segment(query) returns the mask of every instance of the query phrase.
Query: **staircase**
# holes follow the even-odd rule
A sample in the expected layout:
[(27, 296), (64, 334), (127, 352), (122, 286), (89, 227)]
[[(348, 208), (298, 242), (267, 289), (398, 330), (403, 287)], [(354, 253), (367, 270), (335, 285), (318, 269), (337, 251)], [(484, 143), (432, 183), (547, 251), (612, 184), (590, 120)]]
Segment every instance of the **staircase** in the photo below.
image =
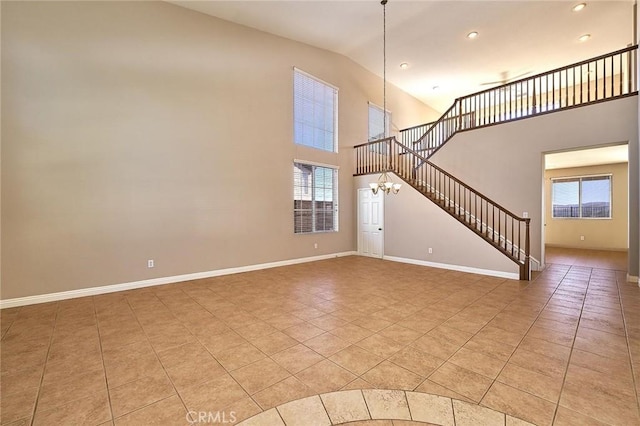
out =
[(518, 265), (520, 280), (530, 280), (530, 219), (520, 217), (435, 165), (430, 158), (450, 140), (456, 133), (610, 100), (637, 95), (636, 67), (638, 46), (632, 46), (621, 50), (460, 98), (436, 121), (402, 130), (400, 134), (401, 143), (394, 137), (387, 138), (355, 146), (356, 169), (354, 176), (386, 172), (393, 172), (423, 195)]
[[(488, 198), (438, 167), (416, 151), (401, 144), (395, 137), (384, 139), (356, 146), (356, 175), (389, 172), (393, 172), (461, 223), (481, 237), (519, 266), (521, 280), (530, 280), (529, 218), (521, 218)], [(421, 164), (416, 169), (415, 164)]]

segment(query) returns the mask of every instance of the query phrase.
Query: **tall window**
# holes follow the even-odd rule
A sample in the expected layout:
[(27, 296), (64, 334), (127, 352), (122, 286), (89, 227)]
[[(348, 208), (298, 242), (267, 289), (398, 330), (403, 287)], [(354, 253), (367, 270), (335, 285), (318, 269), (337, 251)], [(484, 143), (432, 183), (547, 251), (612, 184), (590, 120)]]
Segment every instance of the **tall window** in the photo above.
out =
[(604, 175), (602, 176), (591, 176), (568, 178), (552, 179), (552, 218), (611, 218), (611, 175)]
[[(369, 103), (368, 112), (368, 140), (369, 142), (387, 137), (390, 133), (390, 114), (388, 110), (385, 116), (383, 109), (374, 104)], [(386, 121), (386, 129), (387, 131), (385, 135), (385, 119)]]
[(294, 73), (294, 143), (332, 152), (337, 152), (336, 122), (337, 112), (337, 89), (295, 68)]
[(293, 172), (294, 176), (294, 233), (300, 233), (338, 231), (337, 169), (309, 164), (294, 162)]

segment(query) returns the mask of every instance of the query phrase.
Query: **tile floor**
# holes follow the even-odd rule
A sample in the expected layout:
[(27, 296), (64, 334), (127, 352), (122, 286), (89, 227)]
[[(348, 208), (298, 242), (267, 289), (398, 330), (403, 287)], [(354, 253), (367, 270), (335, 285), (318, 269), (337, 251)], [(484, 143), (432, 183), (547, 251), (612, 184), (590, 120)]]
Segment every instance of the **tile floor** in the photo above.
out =
[(321, 425), (386, 426), (454, 425), (459, 426), (532, 426), (532, 424), (489, 408), (447, 397), (423, 393), (395, 390), (364, 389), (340, 391), (316, 395), (292, 401), (262, 412), (240, 423), (239, 426), (252, 426)]
[(529, 283), (357, 257), (347, 257), (312, 263), (51, 303), (1, 310), (1, 424), (74, 424), (91, 425), (188, 424), (187, 412), (193, 417), (212, 412), (239, 421), (295, 400), (341, 390), (390, 389), (438, 395), (489, 408), (538, 425), (639, 424), (640, 360), (640, 287), (625, 281), (626, 272), (585, 266), (552, 264)]
[(628, 253), (625, 251), (591, 250), (564, 248), (545, 246), (545, 255), (546, 263), (559, 264), (573, 266), (584, 266), (601, 269), (610, 269), (622, 271), (627, 271), (628, 259)]

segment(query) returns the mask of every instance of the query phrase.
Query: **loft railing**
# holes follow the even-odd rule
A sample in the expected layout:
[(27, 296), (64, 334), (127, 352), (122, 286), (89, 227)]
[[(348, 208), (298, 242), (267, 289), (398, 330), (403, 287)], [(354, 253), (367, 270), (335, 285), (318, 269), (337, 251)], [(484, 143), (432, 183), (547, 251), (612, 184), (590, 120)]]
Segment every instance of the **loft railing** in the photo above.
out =
[(391, 171), (420, 192), (509, 258), (520, 267), (520, 280), (530, 280), (530, 219), (519, 217), (432, 163), (418, 152), (403, 145), (394, 137), (388, 138), (355, 146), (356, 175), (361, 175)]
[[(456, 99), (453, 105), (435, 122), (406, 129), (401, 131), (401, 140), (405, 146), (411, 146), (424, 157), (429, 158), (457, 132), (513, 121), (551, 112), (587, 105), (637, 94), (638, 90), (637, 73), (636, 67), (638, 46), (634, 45), (617, 51), (512, 82)], [(423, 134), (413, 139), (416, 129), (425, 129)]]
[(401, 143), (406, 146), (409, 146), (416, 141), (426, 133), (430, 126), (431, 126), (436, 122), (427, 123), (400, 130)]

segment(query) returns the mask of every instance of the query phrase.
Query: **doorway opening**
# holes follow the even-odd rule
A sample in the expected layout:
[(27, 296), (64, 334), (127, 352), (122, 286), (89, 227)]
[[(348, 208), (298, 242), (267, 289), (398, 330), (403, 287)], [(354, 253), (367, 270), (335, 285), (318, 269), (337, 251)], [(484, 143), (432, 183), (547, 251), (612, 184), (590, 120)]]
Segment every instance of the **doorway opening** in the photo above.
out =
[[(628, 144), (619, 144), (544, 154), (543, 212), (542, 246), (544, 263), (558, 263), (620, 270), (622, 258), (626, 259), (629, 246), (629, 189)], [(625, 263), (624, 270), (628, 269)]]

